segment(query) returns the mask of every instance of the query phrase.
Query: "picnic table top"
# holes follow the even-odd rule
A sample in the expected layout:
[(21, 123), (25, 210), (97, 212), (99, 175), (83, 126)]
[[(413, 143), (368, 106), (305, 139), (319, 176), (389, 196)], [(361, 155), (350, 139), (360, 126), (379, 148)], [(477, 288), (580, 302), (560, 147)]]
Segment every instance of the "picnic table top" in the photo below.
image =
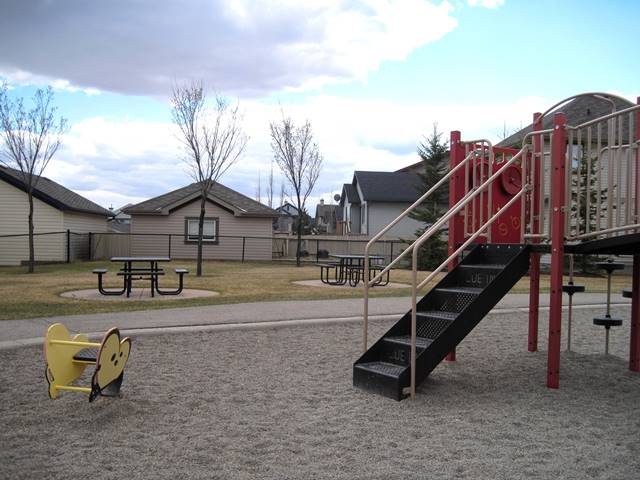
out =
[[(334, 258), (343, 259), (360, 259), (364, 260), (365, 256), (360, 254), (330, 254), (329, 256)], [(381, 255), (368, 255), (369, 259), (373, 259), (377, 260), (384, 259), (385, 257)]]
[(171, 261), (170, 257), (141, 256), (139, 257), (129, 257), (120, 256), (116, 257), (111, 257), (110, 261), (113, 262), (167, 262)]

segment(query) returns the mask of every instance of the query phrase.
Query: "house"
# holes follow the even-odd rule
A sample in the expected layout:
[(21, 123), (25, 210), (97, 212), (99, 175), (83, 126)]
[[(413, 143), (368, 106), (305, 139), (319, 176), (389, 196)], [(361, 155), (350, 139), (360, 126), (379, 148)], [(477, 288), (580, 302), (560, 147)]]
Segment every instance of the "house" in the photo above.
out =
[[(272, 227), (273, 219), (279, 216), (278, 212), (219, 183), (215, 183), (208, 194), (205, 210), (203, 249), (203, 259), (270, 260), (272, 256)], [(184, 259), (194, 259), (197, 255), (197, 243), (200, 209), (200, 183), (194, 183), (187, 186), (131, 206), (124, 208), (123, 212), (131, 216), (131, 254), (135, 256), (140, 255), (166, 255), (170, 247), (170, 257)]]
[(324, 200), (320, 199), (319, 203), (316, 207), (315, 224), (316, 230), (320, 233), (332, 234), (336, 233), (336, 211), (338, 206), (334, 204), (330, 205), (325, 205)]
[[(342, 211), (342, 223), (341, 228), (344, 234), (358, 234), (371, 236), (379, 232), (396, 218), (414, 202), (420, 197), (419, 189), (420, 183), (419, 177), (415, 173), (401, 172), (385, 172), (355, 171), (352, 182), (343, 186), (339, 207)], [(418, 229), (422, 227), (422, 223), (408, 217), (402, 220), (386, 233), (386, 237), (413, 237)]]
[(284, 204), (276, 208), (275, 211), (279, 214), (278, 218), (274, 219), (273, 223), (273, 227), (274, 231), (281, 233), (290, 233), (293, 231), (293, 227), (295, 220), (298, 216), (298, 212), (297, 208), (288, 202), (285, 202)]
[(131, 216), (123, 212), (123, 210), (133, 205), (129, 203), (120, 208), (115, 210), (111, 207), (110, 209), (112, 217), (109, 220), (109, 230), (115, 233), (129, 233), (130, 231)]
[[(33, 192), (34, 204), (34, 234), (48, 234), (34, 236), (35, 258), (37, 262), (58, 262), (80, 258), (87, 258), (89, 254), (89, 232), (101, 233), (107, 231), (107, 219), (111, 213), (106, 209), (57, 183), (45, 177), (40, 177)], [(0, 166), (0, 265), (18, 265), (29, 260), (28, 242), (28, 215), (29, 209), (27, 189), (20, 171), (11, 168)], [(7, 235), (20, 235), (11, 237), (1, 237)]]

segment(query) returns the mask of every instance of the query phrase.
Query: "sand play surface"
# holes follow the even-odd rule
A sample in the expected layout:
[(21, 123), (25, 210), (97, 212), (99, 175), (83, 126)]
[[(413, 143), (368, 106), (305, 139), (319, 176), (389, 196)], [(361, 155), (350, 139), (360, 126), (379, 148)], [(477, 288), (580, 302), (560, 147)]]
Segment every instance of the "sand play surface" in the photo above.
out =
[[(95, 479), (300, 479), (329, 478), (352, 479), (560, 479), (640, 479), (640, 374), (627, 370), (629, 308), (616, 307), (612, 312), (625, 318), (625, 325), (612, 331), (611, 356), (604, 357), (604, 332), (590, 323), (601, 310), (576, 310), (572, 353), (562, 352), (561, 390), (545, 389), (547, 312), (541, 312), (540, 353), (527, 353), (527, 314), (489, 314), (458, 348), (458, 362), (441, 364), (419, 389), (418, 399), (398, 402), (352, 388), (351, 365), (360, 352), (360, 324), (350, 324), (133, 337), (133, 346), (120, 398), (101, 398), (91, 405), (83, 394), (66, 393), (55, 402), (47, 398), (42, 349), (33, 347), (0, 351), (0, 478)], [(377, 338), (392, 322), (374, 322), (371, 339)]]

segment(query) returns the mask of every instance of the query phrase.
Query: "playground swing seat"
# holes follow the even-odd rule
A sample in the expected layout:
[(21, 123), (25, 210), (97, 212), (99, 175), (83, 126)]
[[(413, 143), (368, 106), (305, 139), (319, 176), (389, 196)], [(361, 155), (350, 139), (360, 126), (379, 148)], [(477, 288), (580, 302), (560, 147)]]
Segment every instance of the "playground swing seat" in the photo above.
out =
[[(44, 344), (44, 351), (47, 364), (45, 376), (49, 386), (48, 392), (51, 399), (56, 399), (61, 391), (69, 391), (85, 393), (89, 395), (89, 402), (93, 402), (98, 396), (115, 396), (119, 393), (123, 378), (125, 366), (129, 357), (131, 345), (131, 340), (127, 337), (121, 340), (119, 330), (115, 328), (110, 329), (104, 336), (101, 342), (89, 342), (87, 335), (83, 334), (77, 334), (72, 338), (69, 332), (63, 324), (57, 322), (48, 328)], [(71, 384), (82, 375), (87, 365), (95, 365), (95, 369), (92, 375), (90, 387), (75, 386)]]

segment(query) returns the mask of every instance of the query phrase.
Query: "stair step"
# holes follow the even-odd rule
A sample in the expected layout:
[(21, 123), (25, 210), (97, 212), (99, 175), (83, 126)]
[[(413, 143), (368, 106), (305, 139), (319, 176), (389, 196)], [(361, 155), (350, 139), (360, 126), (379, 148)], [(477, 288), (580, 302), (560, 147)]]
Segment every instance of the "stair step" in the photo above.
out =
[[(399, 344), (405, 346), (411, 346), (411, 335), (400, 335), (402, 336), (385, 337), (384, 340), (390, 342)], [(433, 341), (432, 339), (416, 336), (416, 344), (417, 348), (421, 348), (423, 349), (428, 347)]]
[(504, 264), (460, 264), (459, 266), (460, 268), (471, 269), (479, 269), (498, 270), (502, 270), (507, 266)]
[(395, 379), (397, 379), (406, 367), (404, 366), (382, 361), (375, 362), (371, 362), (356, 364), (355, 367), (359, 369), (368, 371), (376, 374)]
[(433, 290), (446, 293), (459, 294), (471, 294), (478, 295), (482, 293), (483, 289), (474, 287), (461, 287), (455, 286), (457, 287), (438, 287)]
[(460, 314), (456, 312), (440, 311), (432, 310), (434, 311), (420, 311), (416, 312), (416, 316), (421, 317), (427, 317), (436, 319), (452, 321)]

